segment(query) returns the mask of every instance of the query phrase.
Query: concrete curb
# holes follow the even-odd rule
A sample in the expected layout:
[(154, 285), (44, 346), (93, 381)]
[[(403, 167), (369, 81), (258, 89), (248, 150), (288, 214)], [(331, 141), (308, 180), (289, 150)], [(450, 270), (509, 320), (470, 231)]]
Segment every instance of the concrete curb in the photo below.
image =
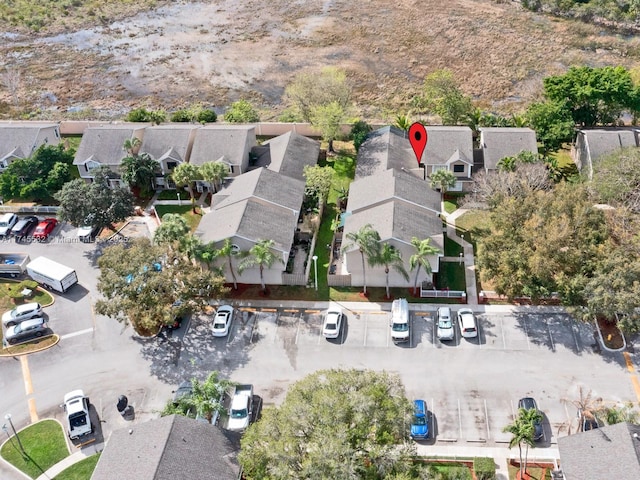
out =
[[(36, 353), (47, 350), (57, 345), (60, 340), (60, 335), (54, 334), (50, 336), (56, 340), (50, 345), (32, 350), (16, 353), (0, 353), (0, 358), (7, 357), (17, 357), (34, 353)], [(6, 348), (2, 349), (6, 351)], [(48, 338), (50, 337), (45, 337)]]
[(623, 342), (623, 346), (618, 349), (612, 349), (606, 346), (602, 333), (597, 323), (597, 320), (594, 320), (594, 326), (597, 332), (600, 343), (603, 349), (609, 352), (614, 353), (625, 351), (627, 347), (626, 339), (623, 332), (621, 331)]

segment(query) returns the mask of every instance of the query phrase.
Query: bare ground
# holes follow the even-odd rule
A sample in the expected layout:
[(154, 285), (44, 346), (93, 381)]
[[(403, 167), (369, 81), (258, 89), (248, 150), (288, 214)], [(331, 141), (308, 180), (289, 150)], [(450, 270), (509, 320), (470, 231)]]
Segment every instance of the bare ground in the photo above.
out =
[(3, 80), (0, 90), (0, 115), (16, 116), (18, 112), (42, 108), (41, 118), (65, 118), (84, 108), (80, 114), (115, 119), (133, 107), (163, 108), (169, 111), (197, 102), (221, 108), (244, 96), (262, 107), (265, 120), (273, 119), (279, 110), (284, 87), (299, 71), (333, 65), (346, 69), (355, 87), (356, 112), (371, 120), (387, 120), (409, 110), (409, 102), (427, 74), (441, 68), (451, 68), (465, 92), (473, 96), (480, 107), (502, 113), (517, 112), (540, 95), (543, 78), (577, 64), (638, 66), (640, 55), (640, 39), (626, 38), (586, 24), (534, 14), (522, 9), (517, 2), (499, 2), (487, 0), (398, 0), (391, 2), (384, 0), (222, 0), (205, 2), (166, 2), (162, 7), (103, 25), (82, 29), (67, 19), (64, 31), (35, 35), (0, 29), (0, 72)]

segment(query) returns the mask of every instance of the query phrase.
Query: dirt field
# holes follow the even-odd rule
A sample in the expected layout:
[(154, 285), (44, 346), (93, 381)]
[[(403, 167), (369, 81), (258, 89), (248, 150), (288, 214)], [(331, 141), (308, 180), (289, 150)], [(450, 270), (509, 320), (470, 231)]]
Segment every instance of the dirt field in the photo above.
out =
[(372, 120), (388, 120), (408, 111), (408, 103), (427, 74), (442, 67), (452, 69), (465, 92), (472, 95), (481, 108), (504, 113), (517, 112), (540, 93), (544, 76), (560, 73), (574, 64), (637, 66), (640, 58), (640, 40), (610, 34), (591, 26), (533, 14), (522, 9), (517, 2), (501, 2), (486, 0), (398, 0), (391, 2), (384, 0), (222, 0), (205, 2), (172, 1), (159, 8), (100, 26), (85, 25), (80, 19), (69, 19), (35, 35), (12, 31), (0, 24), (0, 113), (6, 117), (37, 108), (42, 109), (39, 118), (67, 118), (72, 117), (119, 118), (132, 107), (163, 108), (170, 111), (197, 101), (221, 110), (232, 101), (244, 96), (262, 108), (264, 121), (276, 118), (284, 88), (297, 72), (332, 64), (346, 69), (355, 87), (356, 114)]

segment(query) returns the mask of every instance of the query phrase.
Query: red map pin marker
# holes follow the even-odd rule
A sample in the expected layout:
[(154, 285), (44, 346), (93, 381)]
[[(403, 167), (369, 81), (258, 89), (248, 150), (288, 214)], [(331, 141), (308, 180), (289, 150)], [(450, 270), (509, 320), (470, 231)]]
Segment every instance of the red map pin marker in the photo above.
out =
[(420, 123), (416, 122), (410, 126), (409, 131), (409, 140), (411, 144), (413, 150), (416, 156), (417, 161), (420, 166), (421, 161), (427, 142), (427, 134), (425, 126)]

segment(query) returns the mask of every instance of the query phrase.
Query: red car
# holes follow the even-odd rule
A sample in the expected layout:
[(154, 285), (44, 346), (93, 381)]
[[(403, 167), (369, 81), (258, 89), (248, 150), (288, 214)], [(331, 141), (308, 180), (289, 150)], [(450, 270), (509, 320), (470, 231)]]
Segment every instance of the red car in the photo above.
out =
[(58, 222), (56, 218), (46, 218), (39, 223), (34, 232), (33, 235), (34, 238), (40, 241), (44, 241), (48, 238), (51, 233), (55, 228)]

